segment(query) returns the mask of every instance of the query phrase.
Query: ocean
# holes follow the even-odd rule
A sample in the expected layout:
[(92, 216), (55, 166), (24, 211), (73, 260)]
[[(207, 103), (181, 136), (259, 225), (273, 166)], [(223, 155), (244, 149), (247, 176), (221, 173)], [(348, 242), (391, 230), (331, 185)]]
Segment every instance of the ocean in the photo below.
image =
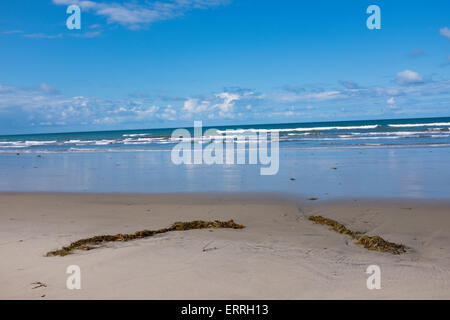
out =
[[(270, 176), (261, 175), (261, 168), (267, 165), (229, 164), (174, 164), (171, 151), (179, 141), (170, 139), (173, 129), (160, 129), (0, 136), (0, 192), (49, 192), (122, 193), (249, 192), (263, 192), (293, 194), (306, 198), (313, 197), (323, 200), (343, 197), (348, 198), (380, 198), (446, 199), (450, 198), (450, 117), (427, 119), (385, 120), (303, 123), (217, 127), (215, 131), (209, 131), (209, 138), (222, 135), (228, 130), (228, 134), (237, 137), (244, 134), (279, 132), (279, 172)], [(195, 143), (209, 143), (207, 137), (196, 138)], [(249, 143), (236, 140), (236, 149)]]
[[(437, 118), (345, 121), (254, 125), (226, 126), (218, 126), (215, 134), (196, 141), (202, 143), (208, 143), (209, 139), (223, 135), (227, 132), (235, 137), (240, 135), (278, 132), (280, 139), (280, 148), (297, 149), (341, 148), (412, 147), (450, 147), (450, 117)], [(174, 129), (143, 129), (137, 130), (61, 133), (49, 134), (7, 135), (0, 136), (0, 153), (75, 153), (98, 152), (127, 152), (168, 151), (181, 141), (170, 138)], [(204, 127), (204, 132), (212, 127)], [(192, 134), (193, 128), (187, 128)]]

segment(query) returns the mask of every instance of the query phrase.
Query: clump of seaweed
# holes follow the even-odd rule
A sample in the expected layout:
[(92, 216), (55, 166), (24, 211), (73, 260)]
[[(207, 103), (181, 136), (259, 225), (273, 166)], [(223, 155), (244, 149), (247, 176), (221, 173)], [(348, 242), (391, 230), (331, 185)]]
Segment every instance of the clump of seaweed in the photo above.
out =
[(89, 238), (83, 239), (73, 242), (69, 245), (57, 250), (48, 252), (46, 255), (47, 257), (54, 256), (65, 256), (71, 254), (75, 250), (82, 250), (87, 251), (98, 248), (102, 244), (108, 242), (123, 242), (150, 237), (159, 234), (166, 233), (172, 231), (184, 231), (196, 229), (210, 229), (214, 228), (217, 229), (222, 228), (241, 229), (245, 228), (242, 224), (237, 224), (232, 220), (224, 222), (215, 220), (217, 221), (203, 221), (181, 222), (176, 222), (169, 227), (157, 230), (148, 230), (138, 231), (133, 234), (126, 234), (106, 235), (96, 236)]
[(366, 249), (370, 250), (374, 250), (384, 252), (388, 252), (396, 255), (407, 252), (407, 247), (401, 244), (392, 243), (385, 240), (379, 236), (368, 236), (361, 232), (356, 232), (352, 231), (347, 228), (342, 224), (334, 220), (322, 217), (323, 216), (310, 216), (309, 219), (310, 220), (323, 225), (327, 225), (332, 227), (332, 230), (342, 234), (349, 235), (351, 238), (356, 240), (356, 244), (363, 245)]

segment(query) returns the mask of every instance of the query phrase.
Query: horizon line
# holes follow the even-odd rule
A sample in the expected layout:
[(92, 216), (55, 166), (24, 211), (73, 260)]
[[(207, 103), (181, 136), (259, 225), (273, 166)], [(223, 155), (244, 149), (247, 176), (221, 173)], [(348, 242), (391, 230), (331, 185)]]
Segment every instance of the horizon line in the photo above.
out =
[[(209, 126), (202, 126), (205, 128), (220, 128), (236, 126), (261, 126), (274, 125), (305, 124), (325, 123), (334, 122), (343, 123), (343, 122), (366, 121), (378, 121), (401, 120), (408, 120), (429, 119), (450, 118), (450, 114), (449, 116), (429, 117), (401, 118), (389, 118), (367, 119), (342, 120), (326, 121), (295, 122), (280, 122), (244, 124), (219, 125)], [(181, 126), (177, 127), (157, 127), (151, 128), (129, 129), (100, 130), (76, 131), (46, 132), (48, 133), (30, 133), (8, 134), (0, 134), (0, 137), (13, 136), (40, 135), (54, 135), (65, 134), (88, 133), (113, 132), (128, 131), (135, 131), (160, 130), (174, 130), (182, 128), (185, 129), (193, 129), (195, 126)], [(194, 121), (204, 121), (202, 120), (191, 120)]]

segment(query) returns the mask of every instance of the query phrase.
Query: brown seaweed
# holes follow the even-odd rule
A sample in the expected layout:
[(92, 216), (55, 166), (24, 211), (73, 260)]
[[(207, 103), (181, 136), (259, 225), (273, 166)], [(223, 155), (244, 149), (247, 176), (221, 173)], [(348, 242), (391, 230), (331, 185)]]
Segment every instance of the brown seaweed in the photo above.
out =
[(322, 217), (323, 216), (310, 216), (309, 220), (313, 221), (319, 224), (331, 226), (333, 230), (339, 233), (347, 235), (356, 240), (356, 244), (363, 245), (366, 249), (370, 250), (374, 250), (384, 252), (388, 252), (396, 255), (407, 252), (407, 247), (403, 245), (390, 242), (385, 240), (379, 236), (368, 236), (361, 232), (356, 232), (352, 231), (347, 228), (342, 224), (334, 220)]
[(237, 224), (232, 220), (225, 222), (219, 221), (203, 221), (181, 222), (176, 222), (169, 227), (157, 230), (148, 230), (138, 231), (133, 234), (126, 234), (106, 235), (96, 236), (89, 238), (83, 239), (73, 242), (69, 245), (57, 250), (48, 252), (46, 255), (47, 257), (54, 256), (65, 256), (72, 253), (75, 250), (82, 250), (86, 251), (94, 249), (107, 242), (123, 242), (151, 237), (152, 236), (173, 231), (184, 231), (198, 229), (210, 229), (214, 228), (217, 229), (222, 228), (241, 229), (245, 228), (242, 224)]
[(39, 288), (44, 287), (44, 288), (48, 286), (44, 283), (40, 282), (34, 282), (30, 284), (34, 286), (32, 289), (35, 289)]

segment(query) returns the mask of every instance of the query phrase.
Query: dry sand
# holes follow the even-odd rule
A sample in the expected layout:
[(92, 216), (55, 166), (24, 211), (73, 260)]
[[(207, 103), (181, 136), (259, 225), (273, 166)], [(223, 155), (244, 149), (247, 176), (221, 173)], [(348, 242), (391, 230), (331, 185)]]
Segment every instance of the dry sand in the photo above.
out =
[[(343, 200), (331, 202), (295, 201), (286, 197), (269, 195), (122, 195), (66, 194), (18, 194), (6, 193), (0, 195), (0, 299), (419, 299), (450, 298), (450, 203), (441, 201), (387, 200)], [(166, 227), (177, 221), (197, 220), (234, 220), (247, 226), (242, 230), (219, 229), (172, 232), (145, 239), (122, 243), (109, 243), (104, 247), (63, 257), (44, 257), (45, 253), (82, 238), (103, 234), (132, 233), (139, 230)], [(371, 251), (353, 243), (351, 239), (307, 220), (307, 215), (320, 215), (340, 221), (353, 230), (363, 231), (412, 248), (408, 253), (400, 255)], [(367, 290), (365, 269), (370, 265), (380, 265), (382, 290)], [(66, 267), (77, 264), (81, 269), (81, 290), (67, 290), (66, 285)], [(36, 288), (35, 281), (47, 285)]]

